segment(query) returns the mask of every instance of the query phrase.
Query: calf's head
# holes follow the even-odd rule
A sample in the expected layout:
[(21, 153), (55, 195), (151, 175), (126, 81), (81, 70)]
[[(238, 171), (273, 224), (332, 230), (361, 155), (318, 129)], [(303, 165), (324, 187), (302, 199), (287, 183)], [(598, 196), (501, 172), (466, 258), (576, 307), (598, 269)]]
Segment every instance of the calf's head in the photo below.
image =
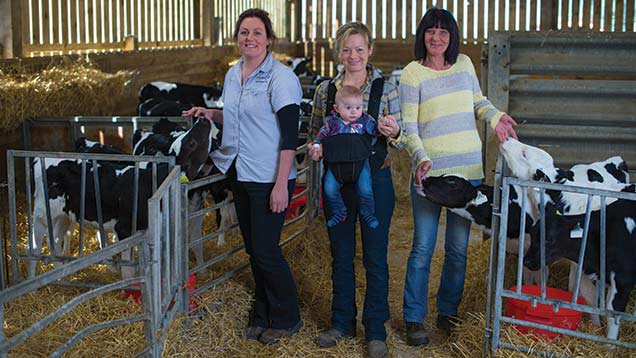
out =
[(474, 199), (477, 194), (477, 188), (473, 187), (467, 179), (460, 176), (448, 174), (436, 177), (428, 177), (422, 181), (422, 192), (432, 202), (445, 207), (454, 208), (464, 208), (468, 203)]
[(510, 138), (500, 145), (500, 150), (505, 159), (507, 164), (514, 176), (526, 180), (531, 180), (536, 179), (537, 173), (540, 172), (548, 178), (555, 178), (557, 174), (557, 169), (554, 165), (554, 161), (550, 154), (543, 150), (520, 142), (512, 138)]
[(177, 137), (170, 147), (170, 153), (176, 156), (176, 163), (181, 166), (182, 172), (187, 176), (189, 180), (194, 180), (206, 162), (209, 153), (212, 148), (212, 122), (204, 118), (198, 118), (194, 125), (186, 132)]

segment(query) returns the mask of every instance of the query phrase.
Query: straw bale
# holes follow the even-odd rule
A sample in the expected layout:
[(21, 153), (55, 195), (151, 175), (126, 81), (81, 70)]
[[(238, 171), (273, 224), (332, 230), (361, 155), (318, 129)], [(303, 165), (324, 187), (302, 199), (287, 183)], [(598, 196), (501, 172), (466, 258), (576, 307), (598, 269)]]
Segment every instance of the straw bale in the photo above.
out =
[(75, 61), (65, 57), (60, 63), (53, 65), (39, 72), (31, 72), (20, 65), (10, 68), (0, 69), (0, 131), (7, 131), (17, 128), (26, 118), (71, 116), (78, 115), (107, 115), (115, 112), (114, 105), (122, 98), (131, 96), (131, 88), (130, 84), (135, 73), (131, 71), (119, 71), (113, 74), (102, 72), (93, 64), (81, 58)]

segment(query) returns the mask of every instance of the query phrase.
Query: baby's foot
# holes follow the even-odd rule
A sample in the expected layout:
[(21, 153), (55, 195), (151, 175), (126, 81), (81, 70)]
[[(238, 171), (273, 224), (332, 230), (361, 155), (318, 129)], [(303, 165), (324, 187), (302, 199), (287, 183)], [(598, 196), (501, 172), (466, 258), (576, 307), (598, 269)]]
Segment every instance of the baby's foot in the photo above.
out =
[(366, 224), (371, 228), (374, 229), (378, 227), (379, 226), (379, 222), (375, 215), (371, 214), (366, 216), (363, 219)]
[(342, 212), (337, 212), (333, 214), (331, 218), (328, 220), (327, 225), (329, 227), (333, 227), (340, 223), (345, 221), (346, 219), (346, 215), (347, 215), (346, 211), (340, 211)]

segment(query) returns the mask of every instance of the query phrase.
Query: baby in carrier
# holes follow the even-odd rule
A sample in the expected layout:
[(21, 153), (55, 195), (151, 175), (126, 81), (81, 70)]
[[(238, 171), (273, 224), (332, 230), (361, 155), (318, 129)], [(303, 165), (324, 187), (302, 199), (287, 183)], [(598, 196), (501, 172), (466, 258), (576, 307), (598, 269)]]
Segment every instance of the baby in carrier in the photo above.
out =
[(328, 218), (327, 226), (332, 227), (346, 220), (347, 212), (340, 190), (344, 184), (356, 184), (356, 190), (359, 197), (360, 212), (363, 220), (370, 228), (376, 228), (379, 224), (378, 220), (375, 215), (371, 173), (369, 158), (372, 153), (372, 142), (376, 136), (380, 136), (376, 120), (369, 115), (363, 112), (363, 95), (359, 88), (351, 86), (344, 86), (336, 92), (332, 114), (325, 119), (325, 123), (315, 137), (314, 142), (315, 151), (312, 158), (317, 161), (323, 153), (326, 172), (323, 184), (325, 199), (332, 209), (332, 217)]

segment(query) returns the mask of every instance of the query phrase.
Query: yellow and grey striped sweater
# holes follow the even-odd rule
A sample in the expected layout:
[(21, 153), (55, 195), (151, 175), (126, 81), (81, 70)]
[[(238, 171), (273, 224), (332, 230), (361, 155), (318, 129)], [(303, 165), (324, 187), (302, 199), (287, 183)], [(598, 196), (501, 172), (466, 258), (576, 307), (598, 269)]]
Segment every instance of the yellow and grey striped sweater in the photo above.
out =
[(413, 160), (413, 172), (423, 161), (432, 160), (432, 168), (428, 175), (435, 176), (443, 174), (460, 174), (470, 179), (483, 179), (482, 150), (480, 137), (476, 129), (475, 117), (488, 123), (493, 129), (503, 114), (499, 111), (483, 96), (472, 64), (468, 56), (460, 54), (455, 64), (448, 69), (439, 71), (428, 68), (415, 61), (411, 62), (404, 68), (399, 85), (400, 101), (403, 122), (405, 147)]

